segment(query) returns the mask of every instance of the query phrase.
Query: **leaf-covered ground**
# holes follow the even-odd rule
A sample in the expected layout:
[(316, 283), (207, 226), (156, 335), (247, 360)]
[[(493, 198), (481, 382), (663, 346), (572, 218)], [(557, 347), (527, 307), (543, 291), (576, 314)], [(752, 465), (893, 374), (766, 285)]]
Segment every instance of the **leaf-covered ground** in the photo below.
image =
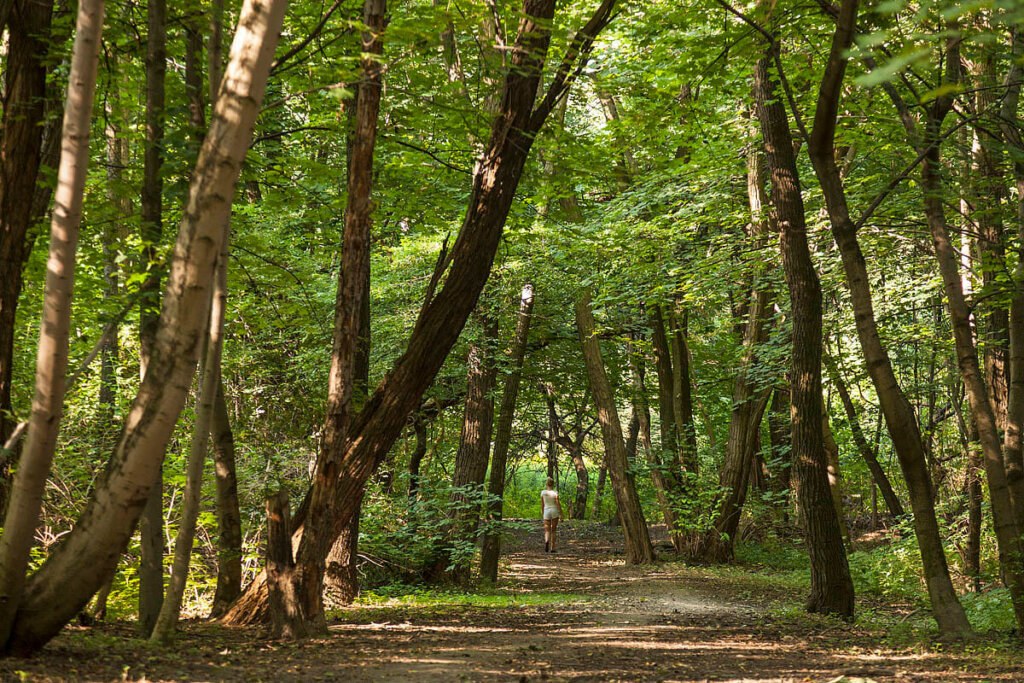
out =
[[(33, 660), (0, 660), (0, 674), (7, 680), (50, 681), (896, 681), (1024, 681), (1024, 653), (989, 643), (892, 645), (878, 624), (804, 617), (794, 606), (801, 596), (790, 589), (774, 587), (770, 577), (745, 571), (692, 567), (670, 561), (646, 568), (625, 566), (615, 533), (590, 526), (565, 529), (559, 554), (545, 554), (535, 532), (515, 545), (498, 591), (480, 595), (420, 593), (412, 598), (376, 599), (338, 613), (329, 636), (298, 643), (271, 641), (256, 629), (227, 629), (208, 624), (191, 624), (171, 648), (157, 648), (132, 638), (131, 624), (115, 624), (96, 629), (69, 629)], [(875, 605), (872, 610), (894, 624), (895, 608)]]

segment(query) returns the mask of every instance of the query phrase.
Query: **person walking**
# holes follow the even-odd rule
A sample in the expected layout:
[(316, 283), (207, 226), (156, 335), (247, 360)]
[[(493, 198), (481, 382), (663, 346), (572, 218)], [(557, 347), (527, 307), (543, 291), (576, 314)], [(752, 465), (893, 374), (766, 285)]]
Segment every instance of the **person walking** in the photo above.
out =
[(546, 481), (546, 487), (541, 493), (541, 508), (545, 538), (545, 552), (557, 552), (557, 528), (562, 512), (562, 508), (553, 478), (549, 477)]

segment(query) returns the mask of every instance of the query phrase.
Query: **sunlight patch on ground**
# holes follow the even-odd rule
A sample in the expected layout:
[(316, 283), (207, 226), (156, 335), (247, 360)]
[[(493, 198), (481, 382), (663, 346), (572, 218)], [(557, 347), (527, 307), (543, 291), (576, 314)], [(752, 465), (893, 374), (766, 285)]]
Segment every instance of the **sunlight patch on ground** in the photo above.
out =
[(331, 626), (331, 630), (341, 631), (346, 630), (388, 630), (466, 634), (471, 633), (514, 633), (518, 629), (495, 627), (453, 626), (439, 626), (417, 625), (407, 622), (402, 623), (381, 623), (337, 625)]
[(890, 663), (899, 662), (920, 662), (937, 659), (938, 655), (933, 653), (923, 654), (925, 653), (909, 654), (875, 653), (852, 654), (848, 653), (835, 653), (833, 656), (838, 659), (862, 662), (886, 662)]

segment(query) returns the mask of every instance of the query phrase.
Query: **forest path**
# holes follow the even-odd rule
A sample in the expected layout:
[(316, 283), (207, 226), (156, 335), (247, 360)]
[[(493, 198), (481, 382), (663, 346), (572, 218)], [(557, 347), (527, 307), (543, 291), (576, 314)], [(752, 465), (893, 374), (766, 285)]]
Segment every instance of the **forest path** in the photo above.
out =
[[(349, 664), (352, 680), (381, 681), (804, 681), (911, 681), (1022, 680), (1014, 669), (974, 674), (953, 655), (888, 650), (877, 645), (876, 638), (847, 625), (825, 620), (815, 626), (801, 621), (775, 621), (768, 609), (781, 597), (762, 582), (747, 583), (741, 571), (724, 580), (711, 569), (687, 567), (677, 562), (635, 567), (625, 564), (620, 531), (599, 525), (563, 523), (559, 553), (545, 554), (540, 526), (509, 544), (507, 562), (502, 568), (500, 588), (522, 596), (523, 606), (510, 608), (469, 607), (424, 618), (406, 614), (400, 623), (369, 623), (356, 632), (366, 655)], [(355, 635), (348, 624), (333, 627), (347, 638)], [(344, 680), (348, 674), (336, 670), (332, 673)]]
[(411, 604), (397, 599), (340, 610), (327, 636), (299, 642), (271, 641), (258, 629), (230, 629), (207, 623), (191, 623), (171, 648), (156, 648), (132, 638), (132, 624), (110, 624), (97, 629), (70, 628), (33, 660), (0, 660), (0, 679), (49, 683), (59, 681), (220, 681), (244, 682), (373, 681), (410, 683), (444, 681), (538, 682), (543, 681), (830, 681), (1023, 681), (1021, 659), (956, 648), (892, 648), (878, 642), (878, 632), (829, 620), (784, 615), (777, 607), (793, 603), (794, 595), (778, 587), (771, 577), (741, 569), (690, 567), (675, 561), (646, 566), (625, 565), (620, 530), (593, 524), (563, 524), (560, 553), (544, 554), (539, 521), (531, 531), (511, 540), (493, 604), (486, 595), (426, 594)]

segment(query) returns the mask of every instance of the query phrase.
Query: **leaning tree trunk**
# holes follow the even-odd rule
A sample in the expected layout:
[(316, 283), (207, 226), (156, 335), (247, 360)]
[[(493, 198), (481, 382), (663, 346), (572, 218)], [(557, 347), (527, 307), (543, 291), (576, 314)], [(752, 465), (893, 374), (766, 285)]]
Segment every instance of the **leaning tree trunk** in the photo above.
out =
[[(487, 510), (487, 520), (490, 526), (498, 523), (502, 520), (505, 478), (515, 407), (518, 396), (525, 356), (534, 300), (534, 292), (532, 284), (525, 284), (522, 290), (516, 327), (509, 353), (509, 371), (507, 375), (496, 424), (487, 492), (490, 498)], [(495, 584), (497, 580), (501, 535), (489, 526), (488, 532), (483, 535), (480, 565), (480, 580), (485, 583)]]
[(225, 229), (221, 251), (216, 265), (215, 280), (210, 309), (208, 338), (205, 343), (206, 355), (201, 368), (195, 421), (186, 469), (186, 481), (181, 503), (182, 515), (175, 541), (171, 578), (151, 635), (153, 642), (166, 643), (173, 636), (179, 616), (189, 570), (197, 522), (200, 510), (203, 472), (219, 384), (227, 293), (226, 288), (227, 279), (226, 274), (228, 255), (227, 243), (228, 235)]
[(859, 417), (848, 388), (835, 362), (831, 357), (827, 357), (824, 362), (831, 381), (836, 388), (844, 407), (849, 427), (858, 451), (868, 468), (876, 485), (881, 493), (891, 516), (895, 519), (902, 517), (905, 513), (902, 505), (874, 450), (868, 442), (859, 421)]
[(90, 125), (103, 21), (103, 0), (80, 0), (62, 134), (62, 149), (51, 229), (40, 336), (36, 365), (35, 390), (26, 443), (15, 478), (0, 545), (0, 642), (6, 642), (10, 635), (23, 593), (29, 557), (40, 515), (43, 495), (57, 443), (58, 430), (63, 411), (77, 248), (89, 154)]
[(198, 159), (168, 281), (165, 302), (148, 369), (128, 416), (123, 433), (104, 475), (74, 529), (29, 580), (9, 638), (2, 650), (18, 654), (32, 653), (51, 639), (84, 605), (114, 571), (154, 483), (167, 444), (190, 388), (202, 335), (208, 321), (208, 304), (216, 259), (220, 251), (223, 229), (241, 164), (249, 145), (286, 6), (285, 1), (258, 2), (251, 0), (243, 6), (227, 72), (206, 140)]
[[(144, 259), (143, 267), (147, 272), (140, 293), (140, 371), (144, 380), (149, 364), (159, 320), (158, 307), (161, 269), (158, 263), (159, 243), (162, 236), (162, 203), (163, 185), (161, 169), (163, 163), (166, 55), (166, 0), (148, 0), (146, 52), (146, 92), (145, 115), (146, 133), (141, 204), (141, 231)], [(139, 524), (140, 543), (139, 590), (139, 617), (137, 627), (142, 637), (150, 637), (163, 603), (163, 566), (164, 544), (162, 472), (158, 472), (156, 482), (151, 490)]]
[[(322, 442), (310, 493), (308, 522), (296, 554), (305, 619), (313, 630), (326, 631), (326, 623), (323, 614), (323, 588), (326, 557), (343, 526), (333, 531), (329, 522), (335, 503), (335, 488), (343, 468), (342, 462), (352, 420), (356, 357), (359, 352), (363, 300), (368, 294), (365, 284), (370, 265), (370, 238), (372, 222), (372, 193), (373, 165), (382, 83), (383, 30), (386, 22), (386, 0), (365, 0), (362, 20), (367, 29), (362, 35), (363, 72), (356, 100), (355, 128), (349, 157), (348, 192), (342, 248), (342, 257), (336, 301), (333, 346), (328, 392), (328, 402)], [(357, 511), (362, 498), (360, 486), (353, 510)]]
[(886, 348), (882, 345), (875, 317), (865, 258), (857, 238), (857, 229), (850, 217), (839, 168), (836, 164), (834, 138), (839, 101), (847, 60), (846, 55), (856, 23), (857, 5), (856, 0), (845, 0), (841, 7), (828, 65), (823, 76), (809, 148), (810, 157), (824, 194), (834, 239), (840, 251), (851, 299), (858, 336), (887, 427), (908, 488), (916, 536), (921, 555), (933, 613), (941, 631), (945, 636), (959, 637), (970, 633), (970, 626), (951, 582), (936, 516), (924, 445), (913, 409), (898, 383)]
[[(440, 264), (433, 282), (445, 281), (439, 292), (431, 293), (421, 310), (405, 351), (354, 421), (336, 469), (337, 477), (328, 514), (323, 514), (324, 537), (333, 540), (350, 520), (366, 481), (389, 451), (453, 347), (486, 282), (525, 163), (536, 134), (590, 54), (594, 39), (610, 20), (615, 0), (604, 0), (587, 25), (575, 35), (545, 96), (537, 103), (538, 87), (550, 37), (549, 28), (554, 12), (554, 0), (526, 0), (513, 50), (499, 111), (487, 148), (477, 164), (463, 227), (453, 247)], [(266, 616), (265, 582), (254, 581), (222, 621), (232, 624), (257, 623)], [(296, 533), (309, 532), (307, 520)]]
[(633, 565), (654, 562), (654, 554), (646, 522), (630, 469), (614, 397), (605, 369), (598, 340), (596, 336), (589, 292), (585, 291), (576, 302), (576, 320), (586, 366), (590, 389), (598, 415), (605, 447), (606, 460), (612, 480), (612, 486), (619, 509), (625, 540), (626, 561)]
[(854, 591), (835, 509), (832, 504), (827, 475), (827, 464), (823, 447), (821, 401), (822, 307), (821, 289), (808, 246), (804, 209), (789, 123), (776, 84), (768, 72), (779, 47), (773, 43), (755, 69), (755, 95), (757, 115), (761, 125), (780, 235), (780, 245), (788, 289), (790, 294), (793, 336), (791, 368), (792, 440), (794, 470), (798, 483), (797, 493), (811, 562), (811, 590), (807, 603), (807, 611), (833, 613), (848, 619), (853, 617)]

